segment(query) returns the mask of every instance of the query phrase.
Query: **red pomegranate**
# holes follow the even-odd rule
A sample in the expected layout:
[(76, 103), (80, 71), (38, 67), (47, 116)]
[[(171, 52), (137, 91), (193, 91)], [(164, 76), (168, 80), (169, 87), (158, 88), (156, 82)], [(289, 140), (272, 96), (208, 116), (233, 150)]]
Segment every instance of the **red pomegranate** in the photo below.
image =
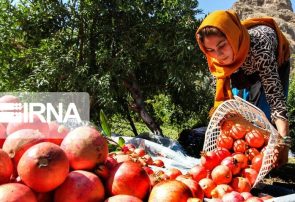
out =
[(182, 175), (182, 173), (179, 169), (172, 167), (171, 167), (166, 171), (166, 175), (170, 178), (168, 179), (174, 179), (178, 176)]
[(222, 201), (225, 202), (243, 202), (245, 201), (243, 197), (239, 192), (233, 191), (232, 192), (224, 194), (223, 198), (222, 196)]
[(192, 178), (186, 177), (177, 177), (176, 180), (180, 181), (187, 185), (190, 189), (192, 193), (194, 198), (196, 198), (203, 199), (204, 197), (204, 192), (200, 186), (197, 181), (193, 180)]
[(8, 183), (10, 180), (10, 178), (13, 173), (13, 164), (7, 153), (1, 149), (0, 150), (0, 185), (6, 183)]
[(162, 201), (177, 202), (187, 202), (188, 199), (192, 197), (192, 195), (191, 191), (187, 185), (186, 185), (182, 182), (175, 180), (167, 180), (160, 182), (154, 186), (149, 196), (148, 201), (149, 202), (158, 202)]
[(21, 120), (23, 120), (19, 122), (11, 121), (7, 124), (6, 130), (7, 136), (19, 130), (24, 129), (32, 129), (37, 130), (43, 134), (47, 136), (49, 132), (49, 128), (48, 123), (44, 122), (40, 119), (38, 115), (34, 114), (32, 116), (33, 120), (32, 121), (29, 114), (27, 117), (23, 114), (21, 114)]
[[(17, 96), (11, 95), (2, 95), (4, 96), (0, 97), (0, 103), (21, 103), (19, 98)], [(8, 110), (11, 112), (23, 112), (22, 106), (21, 105), (19, 109), (16, 108), (12, 110)], [(8, 123), (10, 120), (11, 119), (6, 119), (6, 116), (5, 119), (2, 123), (4, 126), (6, 131), (6, 127)], [(1, 111), (8, 111), (4, 109), (6, 108), (0, 110)]]
[(67, 176), (69, 172), (69, 162), (63, 150), (58, 146), (52, 143), (48, 142), (44, 142), (35, 145), (30, 148), (24, 153), (19, 162), (17, 169), (19, 175), (23, 182), (34, 190), (38, 192), (47, 192), (52, 190), (56, 188), (63, 183)]
[(99, 201), (103, 201), (105, 194), (104, 186), (103, 185), (100, 179), (94, 174), (87, 171), (77, 170), (69, 173), (64, 183), (57, 188), (54, 194), (54, 202), (80, 202)]
[(204, 178), (200, 180), (199, 183), (200, 186), (204, 193), (204, 196), (208, 198), (209, 198), (213, 197), (211, 196), (211, 192), (216, 186), (216, 185), (212, 179), (210, 178)]
[(4, 95), (0, 97), (0, 103), (20, 103), (20, 99), (16, 96), (12, 95)]
[(27, 186), (23, 184), (17, 183), (8, 183), (6, 184), (0, 185), (0, 201), (3, 202), (37, 202), (37, 199), (35, 195), (31, 189)]
[(189, 173), (196, 182), (198, 182), (202, 179), (207, 177), (208, 173), (207, 169), (204, 166), (200, 165), (196, 165), (194, 166), (188, 171)]
[(107, 140), (103, 137), (99, 131), (94, 128), (87, 126), (82, 126), (84, 127), (79, 127), (68, 133), (68, 134), (64, 139), (61, 144), (61, 148), (65, 151), (68, 158), (70, 162), (70, 166), (75, 170), (81, 169), (82, 170), (90, 170), (94, 168), (98, 164), (105, 162), (108, 154), (108, 147)]
[(10, 158), (12, 158), (15, 165), (16, 167), (17, 165), (19, 160), (25, 151), (32, 146), (41, 142), (45, 141), (45, 138), (43, 134), (36, 130), (30, 129), (24, 129), (17, 131), (7, 137), (2, 147), (4, 151), (8, 154)]
[(6, 129), (4, 125), (5, 124), (0, 123), (0, 147), (1, 149), (7, 136), (6, 135)]
[(117, 195), (110, 197), (105, 200), (104, 202), (143, 202), (142, 200), (134, 196), (128, 195)]
[(69, 133), (70, 130), (65, 126), (56, 122), (57, 121), (53, 121), (48, 123), (49, 129), (48, 141), (54, 143), (58, 145), (60, 145), (65, 136)]
[(127, 162), (120, 163), (113, 168), (110, 172), (110, 173), (109, 177), (106, 182), (106, 189), (110, 196), (121, 194), (125, 194), (135, 196), (143, 200), (150, 190), (151, 186), (150, 178), (146, 172), (139, 163), (135, 163), (130, 161)]

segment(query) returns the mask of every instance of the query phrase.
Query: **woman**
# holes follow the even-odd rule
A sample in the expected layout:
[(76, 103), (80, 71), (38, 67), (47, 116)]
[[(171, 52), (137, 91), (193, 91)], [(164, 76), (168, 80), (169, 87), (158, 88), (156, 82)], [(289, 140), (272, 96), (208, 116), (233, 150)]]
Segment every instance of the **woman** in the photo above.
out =
[(283, 141), (278, 148), (279, 152), (279, 157), (277, 163), (280, 166), (288, 162), (288, 152), (291, 142), (289, 135), (289, 126), (286, 103), (287, 97), (290, 66), (289, 58), (290, 56), (289, 44), (288, 42), (272, 18), (257, 18), (241, 21), (234, 11), (215, 11), (206, 17), (201, 24), (196, 33), (196, 38), (201, 50), (206, 56), (210, 71), (216, 78), (216, 92), (214, 106), (210, 113), (212, 114), (215, 109), (224, 101), (233, 98), (233, 92), (240, 95), (263, 110), (272, 123), (274, 123)]

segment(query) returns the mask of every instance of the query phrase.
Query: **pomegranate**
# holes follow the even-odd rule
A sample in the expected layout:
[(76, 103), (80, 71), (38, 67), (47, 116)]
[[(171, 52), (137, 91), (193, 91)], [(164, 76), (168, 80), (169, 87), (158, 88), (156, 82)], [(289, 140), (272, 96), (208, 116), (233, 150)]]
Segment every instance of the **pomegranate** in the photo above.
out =
[(200, 165), (196, 165), (192, 167), (189, 171), (189, 173), (196, 182), (198, 182), (202, 179), (207, 177), (208, 173), (207, 169), (204, 166)]
[(235, 191), (232, 191), (232, 192), (224, 194), (223, 198), (222, 196), (222, 201), (225, 202), (244, 202), (244, 200), (243, 196), (239, 193)]
[(220, 163), (220, 160), (215, 152), (211, 151), (207, 152), (201, 152), (201, 165), (205, 167), (206, 169), (210, 170), (210, 171)]
[(113, 157), (116, 161), (118, 163), (129, 161), (132, 161), (132, 157), (128, 154), (124, 154), (118, 153), (120, 154), (113, 155)]
[(135, 154), (139, 157), (141, 157), (147, 154), (146, 153), (146, 152), (144, 148), (136, 148), (135, 150), (134, 148), (134, 152), (133, 150), (134, 154)]
[(252, 130), (245, 135), (245, 139), (249, 146), (252, 147), (257, 148), (261, 148), (264, 144), (264, 136), (258, 129), (254, 129)]
[(263, 154), (259, 154), (255, 156), (254, 156), (251, 162), (251, 168), (255, 169), (257, 172), (258, 174), (262, 165), (263, 159)]
[(251, 197), (254, 196), (249, 192), (241, 192), (240, 194), (242, 195), (245, 200), (246, 200)]
[(3, 150), (8, 154), (10, 158), (12, 158), (15, 165), (16, 167), (17, 165), (19, 160), (25, 151), (32, 146), (38, 143), (45, 141), (45, 137), (43, 134), (36, 130), (30, 129), (24, 129), (17, 131), (7, 137), (3, 145)]
[(38, 115), (34, 114), (32, 115), (32, 119), (34, 120), (30, 120), (31, 118), (29, 114), (26, 118), (24, 114), (21, 114), (20, 116), (22, 121), (14, 122), (16, 121), (10, 121), (7, 125), (6, 130), (7, 136), (19, 130), (24, 129), (30, 129), (37, 130), (46, 136), (49, 134), (49, 128), (48, 123), (44, 122), (40, 119)]
[(160, 182), (153, 187), (149, 196), (148, 201), (149, 202), (158, 202), (162, 201), (177, 202), (187, 202), (188, 198), (192, 197), (191, 189), (182, 182), (175, 180), (166, 180), (161, 182)]
[(13, 164), (7, 153), (0, 149), (0, 185), (6, 183), (8, 183), (10, 180), (10, 178), (13, 173)]
[(217, 184), (228, 184), (232, 179), (232, 174), (230, 168), (224, 165), (219, 165), (213, 169), (211, 175), (213, 181)]
[(255, 196), (249, 198), (244, 202), (263, 202), (264, 200), (258, 197), (253, 197)]
[(192, 193), (194, 198), (196, 198), (203, 199), (204, 197), (204, 193), (202, 189), (198, 183), (198, 182), (192, 179), (187, 177), (188, 178), (184, 177), (178, 177), (180, 178), (176, 178), (176, 180), (180, 181), (187, 185), (190, 189)]
[(211, 196), (214, 198), (220, 198), (220, 199), (227, 193), (229, 193), (233, 191), (233, 188), (230, 186), (226, 184), (220, 184), (216, 186), (211, 192)]
[(151, 186), (150, 178), (146, 172), (139, 163), (135, 163), (130, 161), (127, 162), (120, 163), (113, 168), (110, 172), (109, 178), (107, 179), (106, 184), (106, 189), (110, 196), (121, 194), (125, 194), (135, 196), (143, 200), (150, 190)]
[(232, 136), (235, 139), (240, 139), (244, 138), (245, 135), (248, 129), (247, 128), (244, 124), (240, 123), (235, 123), (232, 127), (230, 131), (231, 138)]
[(183, 174), (182, 173), (179, 169), (172, 167), (170, 168), (166, 171), (166, 175), (170, 178), (168, 179), (174, 179), (178, 176)]
[(222, 160), (221, 165), (225, 165), (225, 166), (229, 167), (233, 175), (235, 175), (239, 173), (241, 169), (238, 163), (238, 162), (234, 157), (230, 156)]
[(235, 192), (236, 191), (241, 193), (242, 192), (250, 192), (251, 188), (251, 185), (248, 179), (243, 177), (235, 177), (234, 179), (233, 177), (231, 184), (230, 184), (232, 188), (233, 188)]
[(211, 192), (216, 186), (216, 185), (212, 179), (208, 178), (204, 178), (200, 180), (199, 183), (200, 186), (204, 193), (205, 197), (209, 198), (213, 197), (211, 196)]
[(105, 200), (104, 202), (143, 202), (142, 200), (134, 196), (128, 195), (117, 195), (110, 197)]
[(220, 163), (223, 159), (231, 155), (231, 153), (228, 149), (224, 148), (217, 148), (212, 151), (215, 152), (218, 158), (218, 162)]
[(187, 202), (202, 202), (204, 200), (197, 198), (188, 198)]
[(5, 126), (1, 123), (0, 124), (0, 148), (2, 148), (4, 142), (7, 136), (6, 135), (6, 130)]
[(220, 134), (217, 139), (217, 143), (216, 143), (218, 147), (223, 148), (230, 149), (228, 150), (232, 149), (233, 143), (234, 142), (232, 137), (228, 136), (229, 135)]
[(242, 173), (242, 176), (248, 179), (251, 185), (255, 185), (254, 184), (258, 175), (258, 173), (255, 169), (251, 168), (246, 168), (242, 171), (241, 175)]
[(259, 151), (255, 148), (250, 148), (248, 149), (247, 149), (245, 153), (248, 158), (249, 161), (251, 161), (254, 157), (255, 156), (259, 154)]
[(12, 95), (4, 95), (0, 97), (0, 103), (20, 103), (20, 99), (16, 96)]
[(60, 145), (65, 136), (69, 133), (70, 130), (65, 126), (60, 124), (55, 121), (53, 121), (48, 123), (49, 129), (49, 134), (47, 138), (49, 142), (56, 143), (54, 144)]
[(248, 165), (248, 159), (246, 155), (242, 153), (233, 153), (232, 155), (235, 160), (236, 160), (238, 164), (241, 169), (246, 168)]
[(246, 141), (242, 139), (239, 139), (235, 140), (233, 145), (233, 149), (235, 153), (243, 153), (247, 150), (248, 146)]
[(58, 146), (52, 143), (48, 142), (43, 142), (33, 146), (26, 151), (21, 158), (17, 167), (17, 171), (23, 182), (34, 190), (38, 192), (47, 192), (52, 190), (56, 188), (63, 183), (67, 176), (69, 172), (69, 162), (63, 150)]
[(165, 167), (164, 164), (164, 163), (161, 159), (157, 159), (153, 161), (153, 165), (159, 167)]
[(70, 132), (68, 134), (61, 143), (61, 147), (65, 152), (70, 162), (70, 166), (75, 170), (81, 169), (85, 170), (89, 170), (94, 168), (98, 164), (105, 162), (108, 154), (108, 147), (107, 140), (103, 137), (99, 131), (91, 127), (87, 126), (83, 126), (77, 128)]
[(103, 201), (105, 194), (104, 186), (103, 185), (100, 179), (94, 174), (90, 172), (81, 170), (76, 170), (69, 173), (66, 179), (56, 190), (54, 194), (54, 202), (80, 202), (99, 201)]
[(9, 183), (1, 185), (0, 186), (0, 201), (3, 202), (37, 202), (37, 199), (34, 193), (30, 188), (23, 184), (19, 183)]

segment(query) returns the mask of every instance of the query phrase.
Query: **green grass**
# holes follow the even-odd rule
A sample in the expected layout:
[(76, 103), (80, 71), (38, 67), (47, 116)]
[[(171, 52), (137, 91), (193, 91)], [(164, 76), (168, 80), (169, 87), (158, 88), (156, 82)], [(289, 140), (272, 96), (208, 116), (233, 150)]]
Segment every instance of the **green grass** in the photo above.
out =
[[(127, 136), (131, 137), (135, 135), (134, 134), (131, 127), (129, 123), (123, 119), (119, 117), (113, 117), (110, 122), (112, 126), (112, 132), (116, 134), (119, 134), (123, 136)], [(167, 126), (163, 125), (165, 126), (161, 126), (162, 131), (165, 136), (172, 139), (176, 140), (178, 137), (178, 135), (181, 131), (175, 127)], [(143, 123), (139, 122), (135, 122), (135, 126), (137, 130), (138, 134), (149, 132), (150, 132), (150, 129)]]

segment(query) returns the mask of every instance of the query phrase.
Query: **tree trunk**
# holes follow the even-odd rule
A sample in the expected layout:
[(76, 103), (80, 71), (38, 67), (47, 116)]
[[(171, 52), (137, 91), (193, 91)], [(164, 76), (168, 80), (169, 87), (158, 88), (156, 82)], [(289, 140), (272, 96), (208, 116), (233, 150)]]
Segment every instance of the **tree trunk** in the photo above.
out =
[(125, 113), (126, 111), (127, 117), (127, 118), (134, 134), (136, 136), (138, 136), (138, 133), (134, 123), (130, 114), (130, 112), (126, 101), (124, 98), (123, 106)]
[(156, 123), (153, 118), (149, 115), (145, 108), (145, 106), (142, 95), (140, 91), (139, 87), (136, 82), (132, 79), (127, 79), (129, 80), (124, 80), (124, 85), (128, 90), (131, 94), (131, 95), (134, 100), (134, 105), (130, 108), (133, 110), (138, 113), (144, 122), (151, 131), (156, 134), (159, 135), (163, 136), (162, 132), (160, 128)]

